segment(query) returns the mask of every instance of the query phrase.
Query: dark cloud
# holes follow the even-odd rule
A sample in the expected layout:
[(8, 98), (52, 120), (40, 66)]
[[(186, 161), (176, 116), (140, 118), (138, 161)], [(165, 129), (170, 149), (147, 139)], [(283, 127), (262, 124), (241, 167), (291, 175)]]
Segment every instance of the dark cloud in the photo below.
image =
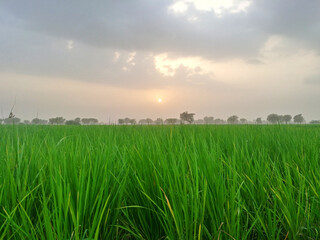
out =
[[(221, 19), (212, 12), (199, 11), (190, 3), (187, 13), (175, 15), (168, 11), (168, 7), (174, 1), (164, 0), (149, 1), (145, 0), (129, 1), (98, 1), (94, 3), (82, 0), (59, 3), (46, 0), (31, 0), (22, 2), (8, 1), (2, 2), (2, 10), (17, 19), (15, 25), (21, 28), (41, 32), (58, 38), (73, 39), (96, 47), (107, 48), (114, 48), (126, 50), (139, 50), (157, 52), (170, 52), (184, 55), (203, 56), (209, 58), (245, 57), (257, 55), (260, 47), (271, 34), (283, 35), (306, 43), (319, 50), (319, 34), (320, 5), (318, 0), (301, 1), (297, 0), (265, 0), (253, 1), (247, 12), (231, 13), (225, 13)], [(187, 21), (190, 16), (196, 16), (198, 21)]]
[[(1, 67), (22, 69), (32, 71), (32, 64), (45, 73), (55, 72), (67, 77), (74, 75), (75, 69), (80, 67), (78, 77), (90, 75), (90, 59), (94, 60), (96, 65), (91, 72), (95, 72), (100, 64), (107, 66), (110, 62), (111, 50), (138, 51), (156, 53), (168, 52), (172, 56), (201, 56), (208, 59), (243, 58), (254, 64), (261, 62), (254, 60), (259, 55), (259, 51), (270, 35), (282, 35), (318, 52), (320, 51), (320, 5), (318, 0), (301, 1), (297, 0), (262, 0), (254, 1), (245, 12), (231, 13), (225, 12), (223, 17), (219, 17), (211, 11), (199, 11), (190, 3), (187, 12), (179, 14), (171, 13), (167, 8), (175, 1), (169, 0), (104, 1), (90, 2), (82, 0), (59, 3), (47, 0), (31, 0), (22, 2), (10, 1), (3, 1), (0, 6), (0, 39), (2, 43), (0, 50), (3, 54), (0, 58)], [(100, 50), (86, 50), (85, 46), (82, 53), (67, 54), (64, 48), (54, 43), (72, 40), (77, 44), (84, 44)], [(197, 17), (197, 21), (188, 21), (189, 17)], [(83, 72), (83, 66), (87, 66), (87, 73)], [(25, 66), (16, 67), (20, 64)]]

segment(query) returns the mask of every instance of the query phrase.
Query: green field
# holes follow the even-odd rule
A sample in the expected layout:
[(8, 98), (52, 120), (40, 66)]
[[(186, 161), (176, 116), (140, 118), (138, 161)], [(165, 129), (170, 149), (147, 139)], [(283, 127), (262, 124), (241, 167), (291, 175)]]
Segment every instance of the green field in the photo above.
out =
[(0, 239), (185, 239), (320, 239), (320, 126), (301, 125), (251, 126), (192, 126), (0, 126)]

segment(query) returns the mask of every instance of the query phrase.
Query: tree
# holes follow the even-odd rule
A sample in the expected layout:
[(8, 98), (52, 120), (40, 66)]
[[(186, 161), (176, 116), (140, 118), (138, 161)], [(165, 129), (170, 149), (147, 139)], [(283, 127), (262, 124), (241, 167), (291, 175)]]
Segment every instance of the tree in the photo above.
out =
[(98, 124), (99, 120), (98, 122), (98, 119), (94, 118), (82, 118), (81, 121), (83, 124), (88, 125), (93, 125)]
[(126, 117), (124, 120), (125, 125), (126, 124), (130, 124), (130, 118)]
[(227, 122), (225, 120), (217, 118), (216, 120), (215, 118), (213, 123), (216, 124), (224, 124)]
[(53, 124), (56, 125), (61, 125), (65, 123), (65, 119), (62, 117), (57, 117), (55, 118), (51, 118), (49, 119), (49, 123), (53, 125)]
[(22, 123), (29, 125), (31, 122), (28, 120), (24, 120), (24, 122)]
[(180, 118), (182, 122), (188, 122), (190, 125), (193, 121), (194, 123), (194, 117), (195, 113), (189, 113), (186, 111), (180, 114)]
[(78, 121), (74, 120), (67, 120), (65, 123), (65, 125), (80, 125), (82, 124)]
[(240, 122), (243, 124), (247, 123), (247, 119), (243, 118), (242, 119), (241, 117)]
[(234, 115), (232, 116), (230, 116), (227, 120), (228, 123), (231, 124), (237, 124), (238, 122), (238, 116)]
[(203, 119), (206, 125), (207, 124), (213, 124), (214, 122), (214, 118), (212, 117), (205, 116), (207, 117), (203, 117), (205, 118)]
[(154, 122), (154, 124), (159, 125), (163, 124), (163, 119), (161, 118), (157, 118)]
[(4, 120), (2, 119), (0, 119), (0, 126), (2, 124)]
[(149, 118), (147, 118), (146, 121), (148, 125), (152, 124), (153, 122), (153, 120)]
[(295, 116), (294, 115), (294, 119), (293, 117), (295, 123), (299, 123), (300, 124), (304, 122), (305, 121), (303, 116), (301, 115), (303, 114), (299, 114)]
[(173, 118), (169, 118), (165, 120), (165, 123), (168, 124), (175, 124), (179, 122), (179, 119)]
[(311, 123), (309, 124), (320, 124), (320, 120), (313, 120), (309, 122)]
[(262, 124), (262, 118), (260, 117), (258, 118), (257, 118), (255, 122), (258, 124)]
[(272, 113), (274, 114), (269, 114), (267, 117), (267, 121), (273, 124), (278, 123), (280, 123), (280, 118), (278, 114), (276, 114)]
[(146, 125), (147, 124), (147, 120), (146, 119), (142, 119), (138, 121), (138, 124), (141, 125)]
[(22, 121), (20, 120), (22, 119), (15, 117), (11, 118), (8, 118), (4, 119), (4, 124), (18, 124)]
[(118, 123), (119, 125), (123, 125), (125, 123), (124, 119), (118, 119)]
[(137, 123), (135, 119), (130, 119), (130, 124), (132, 125), (136, 125)]
[(77, 125), (81, 125), (81, 119), (78, 117), (73, 120), (78, 123), (80, 123)]
[(31, 124), (40, 125), (45, 125), (49, 122), (46, 120), (37, 118), (33, 118), (35, 119), (32, 119)]
[(204, 119), (197, 119), (199, 120), (195, 120), (194, 123), (197, 124), (205, 124), (205, 123)]
[(284, 115), (283, 117), (283, 121), (287, 124), (291, 121), (292, 117), (293, 116), (286, 114), (288, 115)]

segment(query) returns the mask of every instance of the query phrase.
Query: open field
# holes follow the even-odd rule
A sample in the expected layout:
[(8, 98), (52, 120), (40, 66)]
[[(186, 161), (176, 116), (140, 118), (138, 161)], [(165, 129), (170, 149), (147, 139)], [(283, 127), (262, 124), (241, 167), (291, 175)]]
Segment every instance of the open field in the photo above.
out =
[(22, 126), (0, 126), (0, 239), (184, 239), (320, 239), (320, 126), (295, 125), (285, 126), (245, 126)]

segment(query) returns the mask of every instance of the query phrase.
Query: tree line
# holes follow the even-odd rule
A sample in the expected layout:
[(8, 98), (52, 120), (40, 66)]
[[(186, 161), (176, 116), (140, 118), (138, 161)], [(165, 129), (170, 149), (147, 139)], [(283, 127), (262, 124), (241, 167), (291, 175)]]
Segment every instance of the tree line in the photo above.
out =
[[(227, 120), (211, 117), (213, 116), (207, 116), (202, 119), (194, 120), (195, 113), (190, 113), (186, 111), (180, 114), (180, 118), (168, 118), (164, 120), (160, 118), (153, 120), (151, 118), (141, 119), (137, 121), (136, 119), (127, 117), (118, 119), (116, 124), (121, 125), (160, 125), (164, 124), (168, 125), (183, 124), (269, 124), (267, 123), (276, 124), (287, 124), (294, 123), (296, 124), (307, 123), (301, 113), (292, 117), (290, 114), (281, 115), (273, 113), (267, 116), (266, 120), (264, 120), (260, 117), (256, 118), (255, 120), (249, 121), (245, 118), (240, 118), (236, 115), (233, 115), (227, 118)], [(67, 120), (62, 117), (58, 117), (50, 118), (49, 120), (37, 118), (32, 119), (31, 121), (27, 120), (22, 121), (19, 117), (8, 117), (10, 118), (0, 119), (0, 124), (22, 124), (45, 125), (95, 125), (102, 124), (95, 118), (76, 118), (71, 120)], [(320, 120), (313, 120), (308, 123), (313, 124), (320, 124)]]

